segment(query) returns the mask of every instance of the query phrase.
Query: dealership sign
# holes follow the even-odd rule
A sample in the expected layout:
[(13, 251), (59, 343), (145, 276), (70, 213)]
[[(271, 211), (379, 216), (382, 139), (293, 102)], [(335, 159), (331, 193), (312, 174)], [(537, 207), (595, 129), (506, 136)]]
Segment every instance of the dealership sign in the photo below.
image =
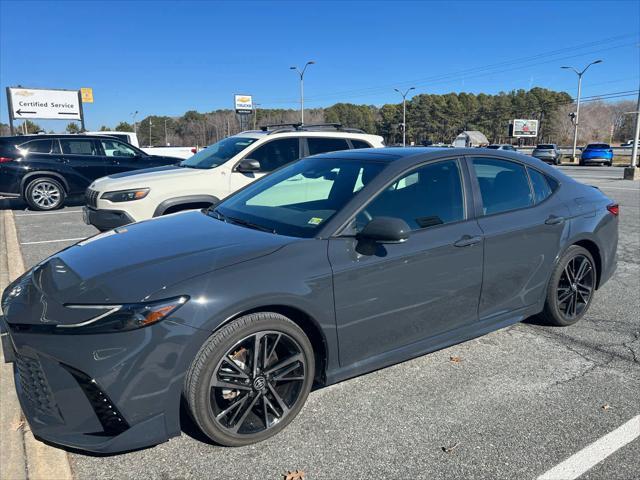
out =
[(514, 119), (512, 123), (512, 137), (537, 137), (538, 133), (538, 120)]
[(80, 96), (78, 90), (59, 90), (16, 88), (7, 88), (10, 116), (14, 119), (58, 119), (81, 120), (82, 114), (80, 103)]
[(240, 95), (238, 94), (234, 96), (235, 110), (237, 114), (252, 114), (253, 110), (252, 96), (248, 95)]

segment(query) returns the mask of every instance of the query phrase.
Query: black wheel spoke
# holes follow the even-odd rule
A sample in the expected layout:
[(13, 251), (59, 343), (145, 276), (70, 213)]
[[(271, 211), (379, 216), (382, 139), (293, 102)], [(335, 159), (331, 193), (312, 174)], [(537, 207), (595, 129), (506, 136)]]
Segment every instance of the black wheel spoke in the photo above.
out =
[[(216, 416), (216, 419), (219, 420), (223, 418), (236, 409), (240, 410), (242, 405), (246, 402), (249, 397), (245, 394), (244, 396), (240, 397), (227, 408), (221, 412)], [(232, 419), (233, 420), (237, 414), (237, 411)]]
[(560, 290), (564, 290), (562, 294), (558, 294), (558, 303), (561, 304), (565, 303), (568, 299), (572, 296), (573, 292), (570, 288), (565, 288), (563, 289), (558, 289), (558, 292), (560, 292)]
[(269, 383), (268, 388), (272, 395), (275, 399), (282, 411), (282, 416), (284, 416), (289, 411), (289, 407), (284, 401), (273, 385)]
[[(231, 430), (236, 434), (243, 424), (249, 414), (252, 410), (256, 403), (260, 397), (260, 395), (257, 395), (251, 400), (246, 408), (240, 417), (235, 423), (230, 422)], [(241, 410), (239, 408), (238, 412)], [(235, 415), (234, 418), (235, 421)]]
[(267, 374), (273, 374), (279, 370), (295, 362), (300, 362), (304, 359), (301, 353), (299, 353), (279, 362), (275, 365), (266, 371)]
[(235, 390), (235, 389), (244, 390), (251, 390), (251, 385), (246, 383), (233, 380), (234, 379), (221, 380), (217, 378), (212, 378), (210, 385), (210, 388), (219, 388)]
[(224, 364), (229, 366), (233, 369), (235, 373), (225, 372), (225, 375), (244, 379), (249, 379), (249, 375), (241, 368), (231, 356), (227, 355), (223, 358)]
[(286, 375), (295, 370), (299, 367), (299, 363), (295, 362), (273, 376), (274, 380), (278, 381), (279, 380), (293, 380), (293, 378), (284, 378)]
[(268, 362), (273, 354), (276, 348), (281, 337), (281, 334), (277, 334), (276, 338), (271, 346), (268, 350), (268, 353), (266, 347), (266, 343), (265, 346), (265, 357), (263, 367), (264, 368), (266, 369), (268, 365)]

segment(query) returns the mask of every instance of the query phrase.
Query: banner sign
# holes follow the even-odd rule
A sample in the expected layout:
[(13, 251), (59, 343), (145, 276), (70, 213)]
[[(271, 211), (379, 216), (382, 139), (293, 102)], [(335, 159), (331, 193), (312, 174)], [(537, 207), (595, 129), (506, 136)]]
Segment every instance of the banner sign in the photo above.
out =
[(7, 90), (10, 109), (10, 114), (13, 119), (56, 119), (81, 120), (80, 96), (78, 90), (54, 90), (38, 89), (16, 88), (8, 88)]
[(244, 95), (236, 94), (234, 97), (235, 110), (237, 114), (251, 114), (253, 111), (252, 95)]
[(512, 123), (512, 137), (537, 137), (538, 133), (538, 120), (514, 119)]

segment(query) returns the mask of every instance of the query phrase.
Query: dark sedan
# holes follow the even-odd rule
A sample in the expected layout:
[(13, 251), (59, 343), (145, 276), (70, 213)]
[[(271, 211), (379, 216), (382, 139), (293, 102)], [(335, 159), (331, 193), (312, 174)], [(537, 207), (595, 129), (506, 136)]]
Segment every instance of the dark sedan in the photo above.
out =
[(595, 292), (614, 274), (618, 236), (618, 206), (597, 189), (577, 182), (539, 160), (515, 153), (481, 149), (388, 148), (344, 151), (314, 156), (283, 167), (207, 210), (180, 213), (121, 227), (87, 239), (45, 260), (8, 286), (2, 297), (5, 355), (16, 363), (16, 389), (33, 433), (50, 442), (98, 452), (113, 452), (148, 446), (180, 434), (181, 401), (204, 434), (221, 445), (238, 446), (261, 441), (281, 431), (300, 411), (313, 385), (327, 385), (488, 333), (536, 315), (551, 325), (567, 326), (581, 320), (594, 300)]
[(149, 155), (135, 147), (112, 137), (83, 135), (29, 135), (27, 136), (0, 137), (0, 197), (22, 197), (33, 210), (53, 210), (63, 206), (66, 196), (82, 194), (93, 181), (104, 176), (127, 171), (179, 163), (183, 159), (179, 158)]

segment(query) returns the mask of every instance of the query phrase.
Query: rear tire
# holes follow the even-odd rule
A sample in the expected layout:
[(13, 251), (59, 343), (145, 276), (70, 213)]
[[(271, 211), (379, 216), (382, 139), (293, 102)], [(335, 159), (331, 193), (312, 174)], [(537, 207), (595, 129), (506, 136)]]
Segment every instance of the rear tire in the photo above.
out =
[(231, 322), (212, 335), (200, 349), (185, 378), (184, 394), (190, 414), (203, 433), (216, 443), (226, 446), (242, 446), (262, 441), (276, 434), (286, 427), (297, 415), (306, 401), (314, 379), (315, 363), (312, 345), (302, 329), (283, 315), (269, 312), (259, 312), (241, 317)]
[(577, 245), (572, 245), (565, 252), (555, 267), (548, 286), (544, 308), (540, 316), (545, 323), (556, 326), (567, 326), (578, 322), (587, 312), (592, 301), (597, 280), (597, 274), (593, 258), (587, 250)]
[(58, 209), (63, 206), (66, 196), (66, 192), (63, 186), (59, 181), (49, 177), (41, 177), (30, 181), (25, 189), (25, 200), (32, 210), (46, 211)]

